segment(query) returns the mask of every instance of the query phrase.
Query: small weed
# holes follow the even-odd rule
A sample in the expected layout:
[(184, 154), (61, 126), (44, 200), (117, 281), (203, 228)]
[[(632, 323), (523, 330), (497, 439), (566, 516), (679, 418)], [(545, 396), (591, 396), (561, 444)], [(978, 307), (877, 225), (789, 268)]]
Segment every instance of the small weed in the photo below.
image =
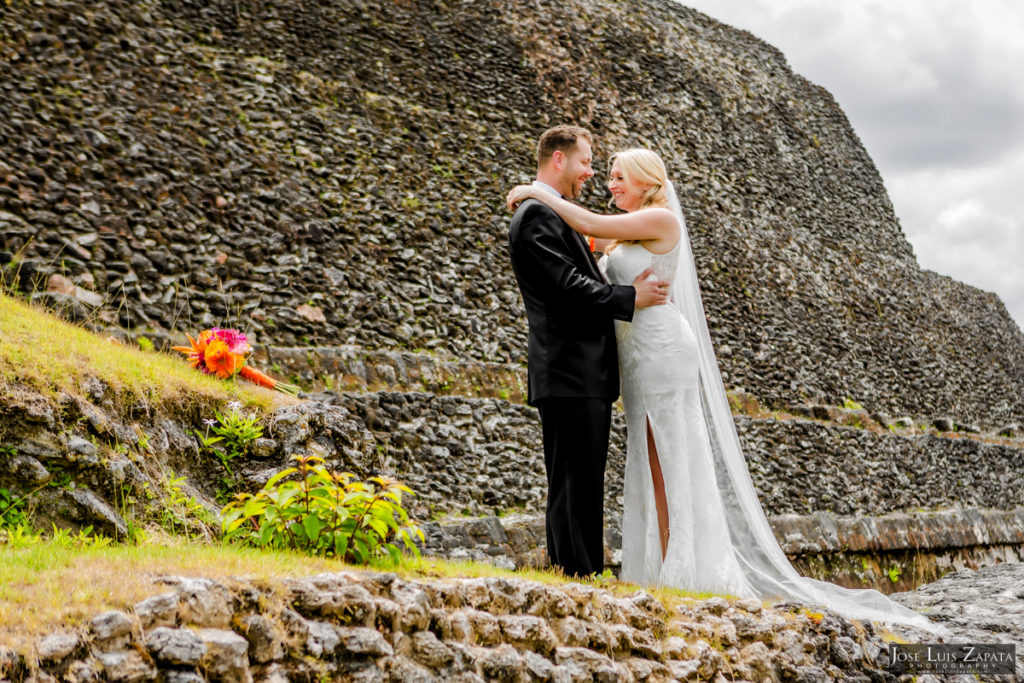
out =
[(74, 488), (73, 478), (71, 474), (58, 467), (55, 466), (50, 469), (51, 475), (51, 479), (47, 482), (47, 486), (54, 488), (63, 488), (67, 489)]
[(49, 541), (58, 546), (66, 548), (73, 547), (103, 548), (109, 546), (113, 541), (110, 537), (100, 534), (93, 534), (93, 526), (89, 525), (76, 531), (69, 529), (61, 529), (52, 523), (52, 531)]
[(887, 575), (889, 579), (892, 583), (897, 583), (901, 577), (902, 571), (900, 567), (896, 564), (893, 564), (887, 571)]
[(42, 534), (34, 529), (26, 523), (21, 523), (16, 525), (4, 528), (0, 528), (0, 545), (6, 544), (13, 548), (23, 548), (35, 545), (42, 541)]
[(215, 419), (204, 419), (205, 433), (193, 431), (200, 444), (200, 449), (203, 453), (215, 456), (220, 462), (234, 483), (234, 476), (229, 463), (248, 454), (251, 443), (262, 436), (263, 430), (256, 413), (242, 414), (240, 410), (242, 404), (235, 402), (230, 402), (226, 413), (215, 412)]
[(10, 528), (26, 524), (27, 521), (24, 510), (25, 506), (24, 498), (16, 495), (6, 488), (0, 488), (0, 528)]
[(193, 539), (193, 531), (197, 522), (202, 526), (209, 526), (213, 521), (205, 507), (194, 498), (183, 491), (183, 487), (186, 481), (185, 476), (177, 476), (172, 470), (165, 474), (160, 483), (164, 495), (159, 510), (159, 521), (163, 529), (172, 534), (184, 534), (186, 541), (190, 543)]
[(585, 582), (593, 585), (598, 588), (608, 588), (618, 581), (611, 569), (606, 569), (600, 574), (595, 574), (585, 579)]

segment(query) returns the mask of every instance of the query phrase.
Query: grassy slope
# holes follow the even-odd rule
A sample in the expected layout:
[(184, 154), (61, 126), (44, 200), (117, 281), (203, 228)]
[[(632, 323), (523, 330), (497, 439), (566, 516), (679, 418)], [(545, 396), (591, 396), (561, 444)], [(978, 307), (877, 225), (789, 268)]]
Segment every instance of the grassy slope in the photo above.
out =
[(59, 393), (80, 394), (82, 382), (90, 377), (102, 380), (124, 404), (144, 399), (156, 408), (172, 411), (192, 403), (207, 404), (235, 400), (265, 411), (288, 398), (243, 382), (225, 382), (192, 370), (178, 357), (143, 350), (107, 340), (80, 327), (64, 322), (41, 309), (0, 293), (0, 387), (17, 385), (54, 399)]
[[(77, 547), (43, 541), (26, 547), (0, 546), (0, 645), (27, 651), (39, 637), (55, 630), (79, 628), (103, 610), (128, 608), (136, 602), (165, 590), (152, 582), (157, 576), (186, 575), (223, 579), (241, 576), (266, 579), (352, 569), (340, 562), (281, 552), (267, 552), (216, 545), (189, 545), (180, 539), (155, 536), (141, 546)], [(292, 398), (246, 384), (220, 381), (191, 370), (181, 359), (114, 343), (14, 298), (0, 294), (0, 396), (14, 388), (36, 392), (54, 402), (60, 393), (81, 394), (83, 381), (94, 377), (106, 383), (122, 407), (143, 398), (155, 408), (172, 414), (198, 404), (218, 405), (233, 399), (264, 411)], [(563, 583), (567, 579), (554, 572), (529, 570), (510, 573), (486, 564), (408, 559), (399, 566), (379, 567), (411, 577), (514, 576), (550, 583)], [(657, 589), (653, 592), (667, 605), (701, 596), (671, 589)], [(619, 593), (633, 592), (637, 586), (600, 578), (595, 583)]]

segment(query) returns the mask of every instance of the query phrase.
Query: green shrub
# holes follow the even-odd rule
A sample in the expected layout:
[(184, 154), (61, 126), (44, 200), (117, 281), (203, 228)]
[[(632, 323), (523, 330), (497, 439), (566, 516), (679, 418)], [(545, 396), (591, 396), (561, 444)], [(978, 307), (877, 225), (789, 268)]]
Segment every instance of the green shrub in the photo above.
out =
[(412, 495), (411, 489), (387, 477), (373, 477), (366, 481), (358, 481), (354, 474), (329, 472), (318, 457), (292, 456), (297, 465), (275, 474), (257, 494), (240, 494), (222, 510), (223, 528), (227, 539), (263, 548), (294, 549), (313, 555), (336, 557), (348, 562), (366, 564), (372, 560), (388, 556), (397, 561), (400, 557), (399, 543), (418, 557), (419, 553), (413, 539), (424, 540), (422, 530), (410, 523), (409, 516), (401, 503), (403, 493)]

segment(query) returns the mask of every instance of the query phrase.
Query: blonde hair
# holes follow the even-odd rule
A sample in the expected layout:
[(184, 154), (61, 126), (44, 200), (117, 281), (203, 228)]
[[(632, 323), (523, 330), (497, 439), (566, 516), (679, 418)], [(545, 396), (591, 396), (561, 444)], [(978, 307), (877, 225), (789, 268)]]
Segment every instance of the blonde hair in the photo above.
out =
[(667, 190), (668, 180), (666, 167), (658, 154), (650, 150), (642, 148), (631, 148), (614, 153), (610, 159), (610, 164), (614, 164), (617, 159), (620, 163), (620, 170), (625, 181), (630, 184), (634, 182), (651, 186), (644, 194), (639, 208), (656, 207), (666, 207), (668, 203)]

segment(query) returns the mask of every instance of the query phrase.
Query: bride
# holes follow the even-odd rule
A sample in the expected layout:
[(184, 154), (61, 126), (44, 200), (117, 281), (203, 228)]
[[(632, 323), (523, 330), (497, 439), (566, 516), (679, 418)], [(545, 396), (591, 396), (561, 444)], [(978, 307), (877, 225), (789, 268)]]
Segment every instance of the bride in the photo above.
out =
[(604, 255), (599, 265), (613, 284), (629, 284), (647, 268), (653, 268), (654, 278), (671, 282), (671, 304), (638, 310), (631, 323), (616, 321), (622, 399), (628, 428), (622, 531), (622, 578), (629, 581), (764, 599), (779, 598), (824, 606), (850, 618), (905, 624), (936, 630), (925, 617), (891, 601), (879, 591), (848, 589), (798, 575), (777, 542), (760, 505), (745, 462), (707, 328), (698, 282), (681, 208), (660, 156), (647, 149), (628, 149), (613, 155), (608, 187), (618, 208), (625, 214), (599, 215), (532, 185), (516, 186), (506, 197), (510, 208), (529, 197), (546, 203), (575, 231), (599, 241)]

